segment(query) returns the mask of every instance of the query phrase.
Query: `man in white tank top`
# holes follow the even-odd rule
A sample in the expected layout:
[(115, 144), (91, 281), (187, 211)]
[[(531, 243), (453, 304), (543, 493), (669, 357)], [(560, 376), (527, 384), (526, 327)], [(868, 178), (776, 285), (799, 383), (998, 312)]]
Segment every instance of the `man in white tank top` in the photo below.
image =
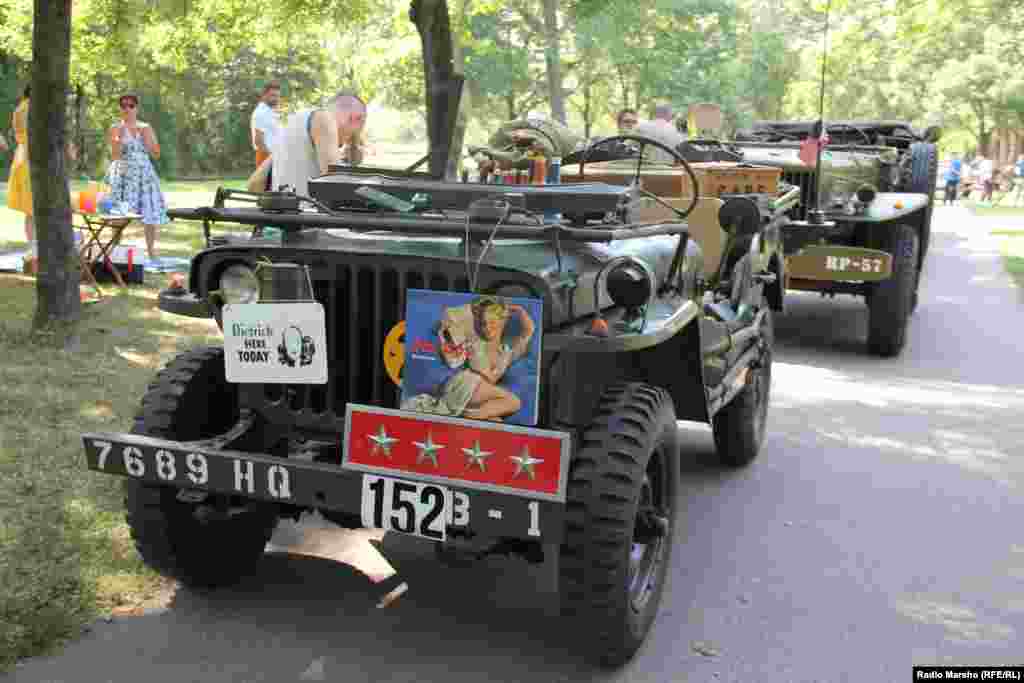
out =
[(285, 185), (291, 186), (297, 194), (308, 196), (308, 182), (310, 178), (326, 174), (330, 164), (335, 164), (342, 160), (342, 145), (346, 143), (352, 144), (366, 122), (366, 104), (353, 94), (340, 93), (329, 101), (326, 109), (307, 109), (291, 114), (276, 136), (271, 149), (271, 157), (263, 162), (248, 180), (248, 190), (255, 192), (266, 191), (269, 176), (271, 189), (276, 190)]

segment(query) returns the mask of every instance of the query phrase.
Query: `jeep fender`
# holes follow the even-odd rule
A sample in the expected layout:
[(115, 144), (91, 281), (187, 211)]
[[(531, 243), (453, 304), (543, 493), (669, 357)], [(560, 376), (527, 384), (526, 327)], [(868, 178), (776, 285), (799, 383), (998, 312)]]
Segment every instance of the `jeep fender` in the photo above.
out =
[(925, 194), (910, 193), (887, 192), (878, 194), (862, 215), (838, 215), (833, 218), (839, 222), (857, 223), (912, 222), (903, 219), (913, 214), (926, 210), (929, 205), (929, 196)]
[(704, 382), (699, 316), (696, 303), (690, 301), (680, 309), (673, 322), (667, 325), (643, 335), (627, 335), (617, 340), (552, 334), (545, 337), (545, 366), (549, 381), (542, 389), (550, 423), (582, 426), (589, 422), (604, 388), (618, 382), (641, 382), (665, 389), (672, 397), (678, 419), (709, 423), (708, 397)]

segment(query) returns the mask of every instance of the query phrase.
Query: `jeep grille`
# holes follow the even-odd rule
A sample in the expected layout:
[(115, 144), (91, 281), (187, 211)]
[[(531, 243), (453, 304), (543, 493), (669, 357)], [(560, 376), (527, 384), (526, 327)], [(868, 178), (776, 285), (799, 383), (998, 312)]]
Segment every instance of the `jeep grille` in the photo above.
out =
[(407, 288), (417, 288), (450, 291), (468, 291), (468, 283), (460, 264), (450, 264), (450, 273), (439, 270), (447, 263), (420, 259), (391, 259), (387, 265), (365, 262), (326, 262), (320, 254), (314, 262), (305, 262), (311, 269), (315, 299), (325, 308), (328, 363), (328, 382), (324, 385), (289, 385), (273, 384), (242, 386), (244, 404), (255, 408), (273, 423), (324, 432), (336, 432), (348, 402), (398, 407), (399, 389), (388, 376), (383, 361), (383, 345), (388, 332), (404, 317)]

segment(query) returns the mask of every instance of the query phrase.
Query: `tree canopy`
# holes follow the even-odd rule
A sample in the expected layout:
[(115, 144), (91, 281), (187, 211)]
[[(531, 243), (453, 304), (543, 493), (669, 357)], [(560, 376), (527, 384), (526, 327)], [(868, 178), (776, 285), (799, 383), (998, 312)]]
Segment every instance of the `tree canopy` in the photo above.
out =
[[(826, 118), (876, 117), (908, 119), (920, 125), (943, 123), (948, 144), (966, 150), (987, 144), (995, 128), (1021, 125), (1024, 109), (1024, 6), (1017, 0), (629, 0), (449, 0), (458, 69), (466, 75), (466, 122), (469, 138), (483, 137), (500, 122), (540, 109), (588, 135), (611, 132), (616, 111), (629, 106), (649, 117), (656, 102), (670, 102), (680, 114), (693, 102), (719, 102), (731, 129), (757, 118), (817, 117), (826, 6), (829, 12)], [(67, 126), (82, 152), (73, 174), (98, 177), (109, 163), (102, 132), (117, 118), (116, 97), (126, 90), (140, 94), (142, 117), (154, 124), (166, 146), (158, 168), (163, 176), (208, 176), (247, 171), (252, 164), (248, 118), (266, 80), (281, 81), (285, 109), (316, 103), (343, 86), (405, 114), (400, 130), (369, 127), (371, 137), (425, 141), (424, 73), (420, 39), (409, 17), (410, 0), (284, 1), (268, 5), (237, 0), (78, 0), (74, 3)], [(32, 0), (0, 0), (0, 124), (7, 129), (18, 91), (27, 82), (32, 54)]]

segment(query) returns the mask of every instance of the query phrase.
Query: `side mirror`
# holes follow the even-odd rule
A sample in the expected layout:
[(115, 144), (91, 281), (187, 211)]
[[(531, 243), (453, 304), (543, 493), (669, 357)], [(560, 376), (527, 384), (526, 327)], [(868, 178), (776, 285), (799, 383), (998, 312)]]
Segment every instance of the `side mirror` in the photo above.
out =
[(726, 200), (719, 210), (718, 217), (720, 225), (735, 238), (749, 237), (759, 232), (762, 222), (761, 211), (755, 202), (745, 197), (734, 197)]

